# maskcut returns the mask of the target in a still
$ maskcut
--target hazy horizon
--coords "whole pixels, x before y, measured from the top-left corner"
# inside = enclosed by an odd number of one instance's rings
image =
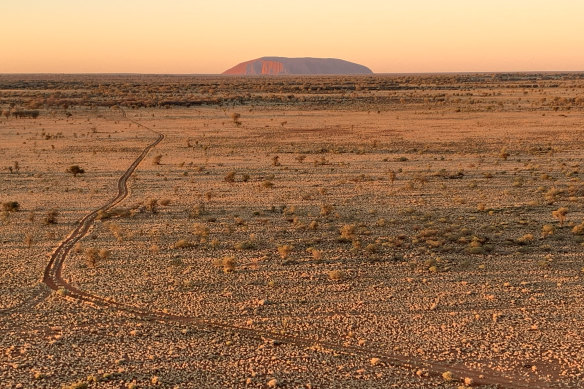
[[[4,5],[0,33],[6,38],[0,62],[0,73],[23,74],[179,74],[216,75],[241,62],[267,56],[338,58],[367,66],[376,74],[415,73],[546,72],[584,71],[584,53],[578,47],[584,47],[584,29],[579,20],[584,11],[584,3],[573,0],[559,0],[551,6],[549,2],[518,0],[511,3],[503,0],[469,2],[454,0],[439,2],[428,0],[413,0],[407,3],[380,0],[311,2],[302,0],[288,6],[265,1],[205,3],[175,0],[170,7],[151,0],[143,1],[130,0],[121,4],[108,0],[97,3],[80,3],[70,0],[32,1]]]

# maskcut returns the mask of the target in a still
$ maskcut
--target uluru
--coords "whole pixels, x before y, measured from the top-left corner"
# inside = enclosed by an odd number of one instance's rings
[[[373,73],[368,67],[355,63],[339,59],[331,58],[313,58],[309,57],[299,58],[275,57],[262,57],[260,58],[243,62],[223,72],[224,75],[326,75],[371,74]]]

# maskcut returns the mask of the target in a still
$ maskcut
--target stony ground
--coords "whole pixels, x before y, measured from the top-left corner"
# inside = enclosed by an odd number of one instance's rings
[[[73,110],[70,118],[7,119],[0,122],[0,151],[7,169],[1,172],[1,202],[18,201],[21,210],[1,213],[0,381],[4,387],[58,387],[77,383],[97,387],[380,387],[464,387],[463,376],[448,382],[447,366],[468,371],[468,378],[501,377],[512,387],[576,387],[584,377],[583,253],[584,189],[581,179],[584,114],[530,111],[467,113],[429,110],[333,111],[250,106],[231,109],[191,108],[127,110],[127,116],[166,136],[130,178],[130,195],[110,213],[103,214],[65,263],[62,275],[71,286],[142,310],[169,313],[186,319],[171,321],[148,320],[108,307],[90,307],[55,292],[31,305],[29,300],[47,290],[41,280],[48,256],[81,217],[115,196],[117,179],[155,135],[112,109]],[[267,333],[298,337],[313,345],[288,344],[270,339]],[[233,326],[233,330],[195,325],[193,318]],[[396,356],[415,363],[405,366],[391,366],[382,356]],[[65,171],[74,163],[86,171],[76,177]],[[59,211],[55,225],[44,220],[50,209]],[[341,346],[360,348],[362,352],[346,355]],[[258,330],[256,338],[236,329]]]

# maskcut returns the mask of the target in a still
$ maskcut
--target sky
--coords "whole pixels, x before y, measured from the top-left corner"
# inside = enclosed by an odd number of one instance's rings
[[[4,0],[0,10],[0,73],[128,73],[217,74],[243,61],[265,56],[340,58],[367,66],[377,73],[535,71],[584,71],[584,0],[317,0],[190,0],[92,0]]]

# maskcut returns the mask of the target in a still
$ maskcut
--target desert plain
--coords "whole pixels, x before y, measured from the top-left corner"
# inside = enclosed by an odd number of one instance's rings
[[[0,76],[0,364],[0,386],[8,388],[393,388],[575,388],[584,386],[584,136],[584,75],[576,73],[526,74],[390,75],[327,77],[215,77],[112,75]]]

